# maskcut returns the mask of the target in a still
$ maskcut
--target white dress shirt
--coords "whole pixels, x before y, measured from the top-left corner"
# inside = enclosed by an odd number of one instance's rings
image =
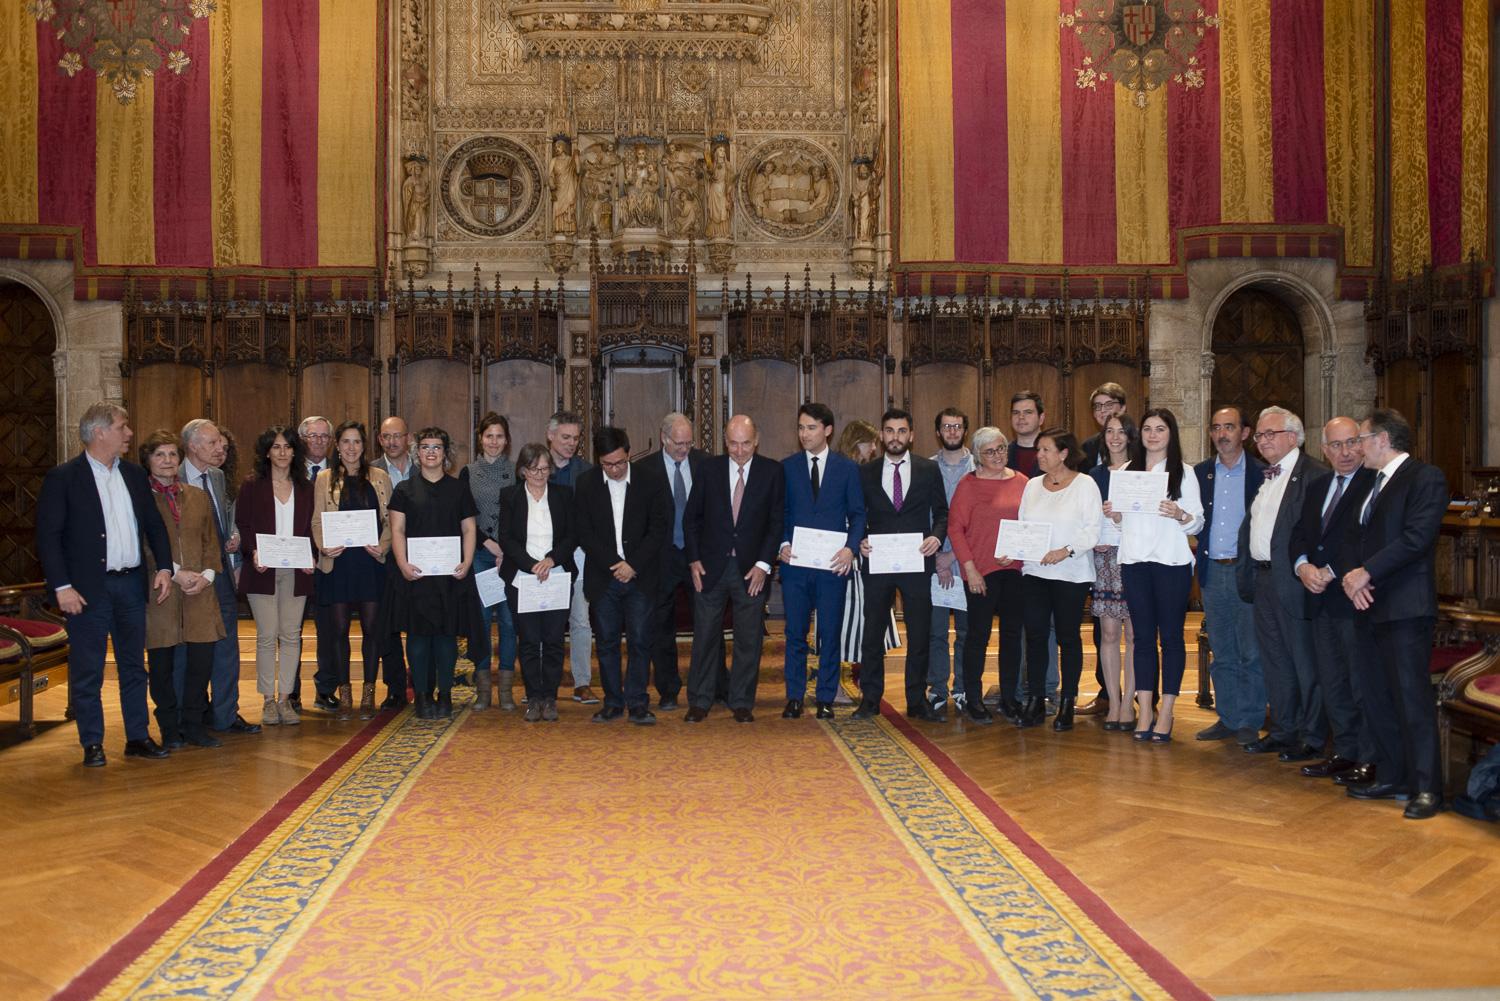
[[[1052,525],[1050,548],[1072,548],[1073,554],[1058,563],[1044,566],[1038,561],[1025,561],[1022,574],[1049,579],[1079,583],[1092,582],[1096,579],[1092,548],[1099,543],[1102,502],[1096,482],[1087,473],[1077,473],[1067,487],[1057,491],[1049,491],[1045,485],[1045,474],[1032,478],[1025,485],[1019,509],[1019,520],[1045,522]]]
[[[1191,565],[1194,561],[1194,555],[1188,541],[1189,537],[1198,533],[1203,525],[1203,511],[1196,474],[1190,466],[1184,464],[1180,487],[1181,497],[1175,502],[1190,518],[1185,524],[1157,512],[1124,513],[1120,524],[1121,536],[1118,559],[1121,565],[1150,562],[1171,566]],[[1166,459],[1150,467],[1150,471],[1166,472]]]
[[[1252,502],[1250,513],[1250,559],[1265,563],[1271,560],[1271,539],[1283,498],[1296,465],[1300,457],[1300,449],[1294,447],[1279,462],[1280,473],[1273,478],[1266,480]]]
[[[118,457],[107,467],[86,453],[103,512],[106,531],[106,551],[105,570],[112,571],[131,569],[141,564],[139,530],[129,492],[121,472]]]
[[[1366,519],[1366,514],[1372,505],[1378,501],[1377,488],[1382,491],[1388,486],[1391,478],[1408,457],[1408,453],[1400,452],[1377,472],[1376,480],[1361,510],[1360,520],[1362,524]]]
[[[742,472],[747,495],[749,485],[753,459],[742,466],[738,465],[732,457],[728,464],[728,479],[731,502]],[[771,570],[770,565],[763,561],[757,561],[754,565],[768,574]],[[820,479],[822,474],[820,461]],[[828,453],[825,448],[824,457]]]
[[[826,477],[830,449],[826,446],[820,453],[814,453],[804,450],[806,464],[810,476],[813,468],[813,458],[818,460],[817,468],[820,491],[822,482]]]
[[[616,553],[622,560],[626,557],[623,541],[623,521],[625,513],[626,498],[630,481],[630,468],[627,464],[625,476],[621,480],[616,480],[606,474],[604,475],[611,502],[616,548]]]
[[[912,470],[909,453],[898,459],[893,459],[887,454],[883,457],[881,476],[882,487],[887,496],[894,504],[894,478],[895,470],[899,465],[902,482],[902,494],[903,506],[911,488]]]
[[[547,558],[553,546],[553,527],[548,500],[548,491],[545,488],[540,501],[534,497],[528,487],[522,487],[528,506],[526,549],[528,556],[537,561]]]

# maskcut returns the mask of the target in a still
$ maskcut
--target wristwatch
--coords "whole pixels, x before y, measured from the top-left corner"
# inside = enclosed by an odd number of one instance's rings
[[[1065,547],[1069,558],[1072,558],[1076,556],[1075,550],[1070,546]]]

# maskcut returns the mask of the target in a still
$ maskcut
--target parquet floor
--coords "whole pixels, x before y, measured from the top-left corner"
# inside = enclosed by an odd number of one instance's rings
[[[1084,720],[1072,734],[952,723],[922,729],[1037,839],[1178,966],[1214,995],[1491,987],[1500,999],[1500,830],[1447,813],[1424,823],[1404,821],[1395,803],[1358,803],[1284,765],[1245,755],[1232,745],[1195,743],[1191,736],[1211,718],[1185,695],[1177,715],[1176,740],[1171,746],[1142,746]],[[84,770],[72,724],[53,727],[34,740],[0,752],[0,999],[47,998],[133,926],[292,787],[358,727],[309,713],[301,726],[230,739],[220,751],[186,751],[163,763],[123,759],[113,691],[106,689],[107,769]],[[242,703],[256,719],[251,622],[242,622]],[[60,691],[38,698],[39,718],[60,720],[64,701]],[[564,721],[585,719],[592,710],[563,700]],[[892,657],[888,690],[899,695],[901,658]],[[775,687],[761,689],[762,714],[780,704]],[[5,707],[0,722],[15,719],[15,707]],[[1185,693],[1197,684],[1190,666]]]

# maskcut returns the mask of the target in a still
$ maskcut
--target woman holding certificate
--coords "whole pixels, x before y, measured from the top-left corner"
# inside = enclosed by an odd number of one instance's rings
[[[571,489],[548,482],[552,467],[548,446],[532,442],[523,447],[516,462],[523,481],[507,488],[500,494],[499,543],[504,555],[500,573],[506,584],[506,599],[512,608],[519,641],[519,656],[527,698],[526,722],[557,721],[557,694],[562,675],[563,641],[569,618],[568,590],[556,606],[522,612],[519,589],[533,590],[563,573],[576,573],[573,554],[578,544],[574,522]]]
[[[475,551],[473,570],[476,575],[494,568],[502,556],[497,540],[500,493],[515,482],[514,466],[509,458],[510,434],[507,418],[491,411],[482,417],[476,429],[481,453],[461,472],[460,479],[470,489],[479,513],[477,522],[479,543]],[[484,623],[484,642],[479,648],[470,650],[469,655],[475,666],[475,712],[489,708],[491,693],[491,657],[494,648],[490,641],[490,620],[497,621],[499,638],[496,687],[501,710],[515,709],[512,695],[517,640],[509,602],[502,602],[492,606],[481,606]]]
[[[451,439],[444,429],[429,426],[417,434],[418,474],[403,481],[394,491],[389,508],[391,547],[401,574],[391,576],[385,599],[389,604],[379,635],[394,643],[394,633],[406,632],[406,650],[418,719],[448,719],[452,717],[452,689],[459,634],[467,636],[471,645],[478,642],[480,617],[477,593],[469,575],[477,538],[477,511],[470,489],[446,472],[451,459]],[[435,678],[436,704],[427,695],[433,690]]]
[[[1113,518],[1103,517],[1098,545],[1094,548],[1095,578],[1092,593],[1092,610],[1100,625],[1100,646],[1098,651],[1109,707],[1103,730],[1123,733],[1133,728],[1134,661],[1134,634],[1124,594],[1118,557],[1121,533]],[[1090,471],[1103,499],[1107,501],[1111,471],[1128,467],[1139,446],[1139,434],[1133,419],[1121,413],[1109,417],[1101,433],[1104,459]],[[1125,642],[1123,659],[1121,655],[1121,634]]]
[[[1079,471],[1084,458],[1075,436],[1062,428],[1044,429],[1036,439],[1038,475],[1026,483],[1019,510],[1019,521],[1050,526],[1045,553],[1028,555],[1022,572],[1028,664],[1047,664],[1049,632],[1056,631],[1062,685],[1053,730],[1072,730],[1083,655],[1080,631],[1085,600],[1095,579],[1093,548],[1097,543],[1102,519],[1100,494],[1093,479]],[[1023,725],[1039,725],[1045,718],[1044,688],[1031,688],[1032,695],[1023,709]]]
[[[982,427],[973,434],[972,449],[977,461],[976,470],[959,481],[949,508],[948,534],[967,587],[968,628],[963,649],[965,692],[981,693],[984,661],[995,615],[1000,617],[1000,651],[1001,713],[1010,721],[1026,726],[1014,695],[1020,671],[1023,630],[1022,562],[995,556],[1001,521],[1017,519],[1027,476],[1007,467],[1008,439],[997,427]],[[1031,691],[1045,692],[1046,656],[1029,664]],[[974,722],[987,723],[993,720],[978,697],[968,702],[967,711]]]
[[[379,663],[376,623],[379,601],[384,589],[384,565],[391,541],[386,516],[392,493],[391,479],[382,469],[370,467],[365,455],[365,427],[358,421],[345,421],[334,432],[338,460],[318,474],[314,486],[313,540],[320,552],[318,567],[324,575],[316,596],[320,604],[330,608],[328,619],[333,626],[333,669],[338,680],[336,717],[342,721],[352,718],[350,623],[357,610],[362,628],[363,680],[359,718],[372,719],[375,713],[375,685]],[[328,522],[334,524],[335,534],[330,534]],[[337,513],[338,517],[325,519],[327,513]]]
[[[1187,539],[1202,529],[1203,513],[1196,477],[1184,466],[1175,415],[1164,407],[1146,411],[1140,425],[1142,451],[1125,469],[1111,475],[1110,500],[1103,505],[1104,514],[1119,525],[1122,535],[1119,552],[1123,586],[1136,638],[1134,653],[1137,709],[1136,741],[1170,742],[1174,707],[1187,661],[1183,631],[1191,587],[1194,557]],[[1160,672],[1161,684],[1160,715],[1153,720],[1152,705]]]
[[[259,557],[260,536],[311,538],[312,490],[306,479],[303,438],[279,425],[264,430],[255,443],[255,474],[241,485],[235,510],[235,521],[247,553],[238,584],[239,594],[246,597],[256,624],[256,660],[258,689],[264,699],[262,725],[297,725],[301,719],[287,698],[296,693],[302,646],[301,634],[305,602],[312,589],[312,566],[296,569],[264,566]]]

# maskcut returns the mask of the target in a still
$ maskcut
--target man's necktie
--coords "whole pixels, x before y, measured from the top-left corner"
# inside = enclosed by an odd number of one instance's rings
[[[207,473],[205,471],[200,473],[200,485],[209,498],[214,517],[214,521],[221,547],[225,539],[225,529],[219,509],[219,505],[212,491]]]
[[[682,461],[678,460],[675,464],[673,483],[673,496],[675,511],[673,533],[673,545],[679,549],[684,547],[683,522],[685,507],[687,500],[687,490],[682,471]]]
[[[1322,532],[1326,533],[1344,492],[1347,477],[1340,474],[1337,478],[1337,483],[1335,493],[1324,511],[1322,519]]]
[[[1386,479],[1386,475],[1383,471],[1378,474],[1373,488],[1371,492],[1360,521],[1361,526],[1367,526],[1370,522],[1376,501]]]
[[[738,466],[738,477],[732,497],[732,523],[737,524],[745,489],[744,466]]]
[[[1279,463],[1274,465],[1266,467],[1263,471],[1263,476],[1266,481],[1274,480],[1282,472]]]
[[[904,498],[900,469],[902,462],[895,462],[893,466],[892,499],[893,508],[899,513],[902,507]]]
[[[811,478],[811,487],[813,498],[816,502],[820,489],[820,479],[818,469],[818,457],[814,456],[812,459]]]

